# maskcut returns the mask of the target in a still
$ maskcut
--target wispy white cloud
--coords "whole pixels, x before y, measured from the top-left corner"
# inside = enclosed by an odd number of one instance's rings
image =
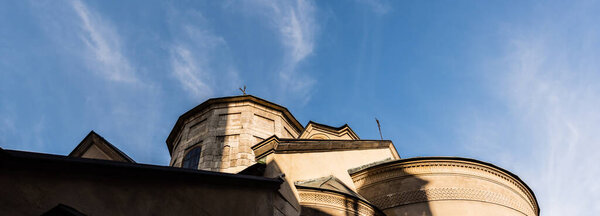
[[[108,21],[104,19],[98,14],[88,8],[84,3],[79,0],[74,0],[70,2],[81,22],[80,24],[81,28],[80,38],[85,43],[87,63],[89,68],[93,70],[107,79],[112,81],[127,82],[134,82],[138,81],[133,67],[129,61],[124,55],[121,45],[121,39],[114,26]]]
[[[530,134],[533,147],[529,149],[539,169],[528,171],[528,178],[536,182],[531,182],[537,189],[539,199],[544,208],[544,215],[584,215],[593,212],[600,213],[597,203],[600,199],[600,186],[596,183],[600,175],[600,169],[597,165],[597,159],[600,155],[600,136],[597,131],[600,127],[600,116],[596,114],[600,104],[600,87],[596,84],[600,78],[595,72],[600,71],[600,66],[590,71],[580,65],[595,65],[595,63],[580,59],[564,56],[549,43],[534,40],[516,41],[514,45],[514,51],[508,58],[512,64],[507,83],[507,101],[515,116],[523,120],[521,124]],[[523,162],[526,160],[515,160]]]
[[[202,63],[197,62],[202,60],[195,57],[190,50],[181,45],[174,45],[171,49],[171,59],[172,71],[176,78],[182,85],[193,97],[198,99],[207,98],[213,94],[213,89],[208,84],[211,75],[205,68],[201,68],[197,65]]]
[[[261,14],[265,15],[271,24],[278,33],[281,44],[284,46],[285,54],[279,76],[283,89],[304,98],[304,103],[310,99],[310,93],[313,86],[317,81],[307,73],[300,72],[299,65],[309,57],[314,51],[316,34],[319,28],[316,18],[316,7],[312,1],[308,0],[299,0],[293,1],[289,1],[255,1]]]
[[[392,9],[389,2],[385,0],[357,0],[355,1],[359,3],[365,5],[370,9],[376,14],[380,15],[384,15],[390,12]]]
[[[520,175],[532,188],[537,196],[543,215],[600,215],[600,208],[597,204],[600,200],[600,186],[597,182],[600,177],[600,168],[597,164],[600,156],[600,116],[598,112],[600,105],[600,65],[597,61],[600,57],[600,52],[593,48],[600,44],[600,30],[582,25],[587,20],[558,18],[558,22],[552,19],[538,23],[542,28],[510,28],[506,46],[508,51],[504,57],[495,60],[485,66],[493,95],[499,100],[498,111],[481,111],[475,114],[469,114],[463,129],[465,148],[479,156],[493,161]],[[566,34],[562,31],[567,25],[572,31]],[[580,13],[587,10],[578,10],[565,13]],[[566,17],[581,17],[580,14]]]
[[[89,130],[94,130],[104,136],[115,145],[138,161],[168,161],[168,155],[163,156],[164,148],[160,145],[147,145],[156,142],[156,136],[166,129],[161,127],[164,98],[163,84],[151,79],[159,77],[160,73],[150,73],[158,69],[146,67],[160,65],[137,62],[135,56],[128,55],[128,50],[140,49],[128,39],[135,35],[136,30],[122,28],[121,24],[110,18],[110,14],[93,6],[91,2],[75,0],[53,2],[37,1],[30,1],[32,13],[38,20],[38,25],[44,34],[40,37],[50,42],[45,52],[54,54],[50,62],[40,62],[37,68],[42,68],[38,73],[53,73],[50,81],[40,81],[39,75],[32,79],[36,85],[32,85],[35,94],[28,94],[36,108],[26,111],[39,114],[35,115],[18,110],[14,113],[22,120],[16,122],[17,132],[12,136],[30,150],[63,154],[68,153],[76,144],[71,141],[81,139]],[[61,127],[48,127],[50,122]],[[37,85],[49,82],[53,85]],[[53,98],[52,102],[47,102],[46,98]],[[145,50],[154,47],[141,47]],[[54,66],[46,70],[47,65]],[[50,143],[48,137],[52,138]]]
[[[170,24],[175,37],[174,41],[170,45],[170,58],[171,72],[185,90],[189,93],[191,97],[197,100],[202,100],[212,96],[217,93],[229,93],[236,90],[239,86],[241,82],[237,70],[232,62],[227,43],[224,38],[214,33],[205,19],[198,11],[193,10],[175,11],[177,9],[171,9],[171,20]]]

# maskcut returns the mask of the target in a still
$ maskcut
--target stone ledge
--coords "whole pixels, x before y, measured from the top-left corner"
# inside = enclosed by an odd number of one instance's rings
[[[276,136],[272,136],[252,146],[257,160],[261,159],[272,153],[284,154],[299,153],[313,153],[320,152],[341,151],[345,151],[369,149],[375,149],[394,148],[393,143],[389,140],[319,140],[297,139],[281,139]]]

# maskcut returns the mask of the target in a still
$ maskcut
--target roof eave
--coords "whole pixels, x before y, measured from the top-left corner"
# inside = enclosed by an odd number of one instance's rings
[[[280,105],[257,97],[252,95],[244,95],[240,96],[233,96],[229,97],[213,98],[209,99],[186,112],[179,117],[169,135],[166,140],[167,146],[170,154],[172,153],[174,142],[178,133],[181,131],[184,121],[188,118],[196,114],[200,111],[214,104],[226,103],[247,101],[251,101],[274,109],[279,111],[283,113],[286,118],[291,121],[292,125],[298,130],[299,134],[304,128],[299,122],[291,113],[287,108]]]

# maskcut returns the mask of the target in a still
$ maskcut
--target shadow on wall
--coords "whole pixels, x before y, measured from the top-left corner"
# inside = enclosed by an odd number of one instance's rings
[[[365,200],[376,207],[386,215],[417,215],[421,216],[432,215],[425,190],[428,181],[414,175],[409,175],[403,170],[393,170],[404,174],[397,177],[374,182],[357,188],[358,198],[354,198],[342,200],[322,200],[331,204],[337,202],[339,207],[337,214],[325,209],[300,206],[300,201],[296,195],[297,191],[294,182],[285,181],[280,187],[279,192],[273,200],[273,210],[284,215],[335,215],[346,215],[351,216],[370,215],[370,212],[365,212],[364,207],[360,204],[359,199]],[[213,109],[207,113],[206,127],[206,135],[201,143],[202,147],[201,158],[199,162],[199,169],[235,173],[255,163],[254,152],[250,147],[258,142],[250,129],[255,120],[252,112],[243,112],[236,108],[222,107],[224,108]],[[272,160],[265,165],[263,177],[278,178],[283,173],[276,161]],[[376,210],[375,215],[379,215]]]
[[[425,189],[429,182],[426,180],[416,175],[411,175],[402,169],[396,169],[390,172],[404,173],[401,175],[387,175],[383,173],[372,172],[374,176],[370,176],[370,172],[366,172],[366,184],[362,185],[357,188],[359,194],[381,210],[387,215],[416,216],[433,216],[428,200],[428,195]],[[371,182],[367,182],[375,177],[378,179]]]
[[[302,207],[302,210],[301,215],[312,216],[328,216],[333,215],[333,214],[325,212],[315,208],[306,207]]]
[[[219,110],[224,110],[223,112],[219,112],[212,115],[216,118],[213,123],[216,127],[216,131],[212,133],[216,135],[209,138],[214,139],[210,142],[214,143],[206,149],[207,157],[204,157],[201,166],[204,167],[210,168],[211,171],[223,171],[237,165],[237,160],[236,156],[239,150],[238,146],[233,144],[238,144],[240,134],[231,133],[229,129],[235,128],[237,123],[241,126],[240,117],[241,113],[231,113],[230,108],[218,109]],[[212,112],[217,112],[217,110],[213,110]]]
[[[425,188],[428,183],[429,182],[415,175],[407,175],[400,179],[399,188],[401,190],[390,188],[389,192],[396,192],[389,195],[395,194],[395,199],[392,199],[393,207],[386,207],[386,209],[381,209],[388,215],[407,215],[432,216],[433,214],[430,208],[428,195],[426,192]]]
[[[350,209],[352,211],[347,211],[346,214],[346,216],[359,216],[359,204],[358,200],[354,200],[346,199],[344,201],[344,205],[346,209]]]
[[[232,124],[234,114],[230,114],[230,108],[223,108],[211,109],[207,112],[195,117],[183,125],[186,129],[181,132],[181,140],[178,148],[184,148],[180,159],[173,152],[171,166],[175,167],[192,168],[208,171],[227,171],[228,168],[235,167],[237,163],[235,156],[238,152],[237,143],[239,140],[239,130],[228,130],[235,127]],[[236,143],[236,146],[231,146]]]
[[[274,210],[280,214],[273,214],[276,215],[298,215],[302,213],[300,203],[294,194],[293,183],[284,178],[285,182],[282,183],[279,190],[277,195],[274,199]],[[266,164],[266,166],[264,173],[264,177],[274,178],[278,178],[282,176],[283,172],[281,170],[279,165],[273,160]]]
[[[274,161],[268,165],[264,164],[263,168],[257,168],[260,166],[252,166],[256,163],[254,153],[251,147],[262,140],[258,137],[254,135],[253,126],[257,124],[254,117],[254,113],[246,110],[228,107],[213,109],[204,115],[209,116],[206,121],[210,127],[206,128],[206,135],[201,143],[202,147],[202,151],[199,163],[199,169],[231,173],[237,173],[243,170],[243,175],[253,175],[262,176],[270,178],[279,178],[283,172],[280,169],[279,165]],[[299,215],[300,211],[300,205],[289,182],[285,181],[273,198],[272,205],[275,215]]]
[[[302,200],[303,204],[302,208],[301,215],[341,215],[352,216],[381,215],[409,215],[426,216],[433,215],[428,202],[428,196],[424,189],[429,182],[413,175],[406,175],[401,178],[389,179],[365,186],[358,189],[359,194],[343,193],[325,189],[311,191],[302,186],[299,189],[301,194],[316,192],[306,197],[310,200]]]
[[[251,149],[249,145],[250,142],[247,137],[249,133],[243,133],[242,112],[237,112],[226,107],[211,110],[199,117],[198,121],[189,126],[186,137],[191,140],[186,149],[185,148],[183,161],[186,161],[185,157],[195,149],[200,149],[198,163],[198,169],[202,170],[222,172],[235,173],[251,165],[254,161],[250,155]]]
[[[406,215],[429,216],[433,215],[428,202],[429,198],[425,189],[429,182],[418,175],[411,175],[401,168],[392,170],[393,175],[388,175],[391,173],[381,173],[367,168],[364,174],[367,184],[363,184],[354,191],[347,187],[342,188],[338,187],[330,187],[296,186],[288,178],[281,186],[278,199],[274,200],[275,211],[280,211],[281,215],[323,215],[344,215],[348,216],[371,215]],[[263,176],[271,178],[278,178],[283,172],[275,160],[270,160],[265,166]],[[300,195],[299,200],[296,196],[295,193]],[[303,206],[299,206],[302,201]]]

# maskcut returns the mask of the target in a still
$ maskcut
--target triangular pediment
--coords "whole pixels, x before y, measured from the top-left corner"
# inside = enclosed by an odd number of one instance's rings
[[[295,184],[297,186],[303,187],[323,189],[337,191],[345,194],[352,195],[356,197],[364,198],[349,187],[336,177],[332,175],[330,176],[313,179],[301,181],[296,181]]]
[[[69,157],[73,157],[86,158],[107,160],[116,161],[128,162],[135,163],[135,161],[133,160],[113,145],[107,141],[102,137],[93,131],[91,131],[69,155]]]
[[[310,139],[333,140],[360,140],[357,134],[346,124],[342,126],[338,127],[334,127],[314,122],[310,121],[307,125],[302,133],[299,137],[299,139]]]

